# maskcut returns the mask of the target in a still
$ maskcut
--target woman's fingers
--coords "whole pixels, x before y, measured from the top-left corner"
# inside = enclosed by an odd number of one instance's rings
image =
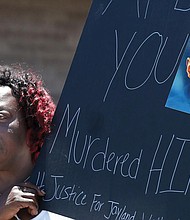
[[[37,215],[39,206],[38,203],[39,197],[41,197],[45,195],[44,191],[41,190],[36,186],[30,183],[22,183],[18,185],[13,187],[10,192],[8,196],[5,204],[6,208],[9,208],[10,210],[14,210],[13,212],[17,213],[22,209],[27,209],[29,214],[33,216]]]
[[[45,194],[45,192],[37,187],[37,186],[29,182],[24,183],[18,185],[21,187],[21,188],[23,192],[31,192],[35,193],[39,196],[44,196]]]

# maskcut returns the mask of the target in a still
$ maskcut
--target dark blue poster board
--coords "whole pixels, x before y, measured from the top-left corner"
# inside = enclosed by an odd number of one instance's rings
[[[190,0],[161,0],[157,1],[149,0],[94,0],[85,26],[65,85],[58,106],[54,120],[54,129],[52,133],[47,139],[32,176],[32,181],[46,190],[46,195],[42,203],[43,208],[80,220],[99,220],[103,219],[118,220],[190,220],[190,93],[190,80],[186,71],[186,61],[190,54],[189,32],[190,28]]]

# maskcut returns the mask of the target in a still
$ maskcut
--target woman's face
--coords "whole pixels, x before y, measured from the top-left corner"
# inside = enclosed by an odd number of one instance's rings
[[[11,88],[7,86],[0,86],[0,171],[6,171],[10,169],[18,167],[19,163],[23,163],[23,157],[29,156],[30,152],[29,148],[26,143],[26,128],[24,119],[22,117],[22,113],[19,109],[19,107],[16,98],[12,95],[11,90]]]

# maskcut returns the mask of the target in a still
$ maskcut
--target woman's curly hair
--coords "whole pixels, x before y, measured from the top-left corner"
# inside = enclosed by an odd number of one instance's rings
[[[23,114],[24,120],[25,118],[26,126],[27,130],[31,128],[30,137],[30,146],[29,146],[31,153],[32,157],[32,161],[35,162],[39,154],[41,148],[43,144],[46,134],[50,133],[52,120],[55,110],[55,105],[51,97],[48,92],[44,87],[41,78],[37,75],[30,69],[25,70],[19,65],[12,65],[10,66],[0,66],[0,86],[9,86],[12,90],[12,94],[17,100],[20,108]]]

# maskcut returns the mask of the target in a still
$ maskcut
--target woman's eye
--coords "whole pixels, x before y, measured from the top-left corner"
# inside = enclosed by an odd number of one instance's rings
[[[11,116],[11,114],[9,112],[5,111],[0,111],[0,121],[6,120],[10,118]]]

